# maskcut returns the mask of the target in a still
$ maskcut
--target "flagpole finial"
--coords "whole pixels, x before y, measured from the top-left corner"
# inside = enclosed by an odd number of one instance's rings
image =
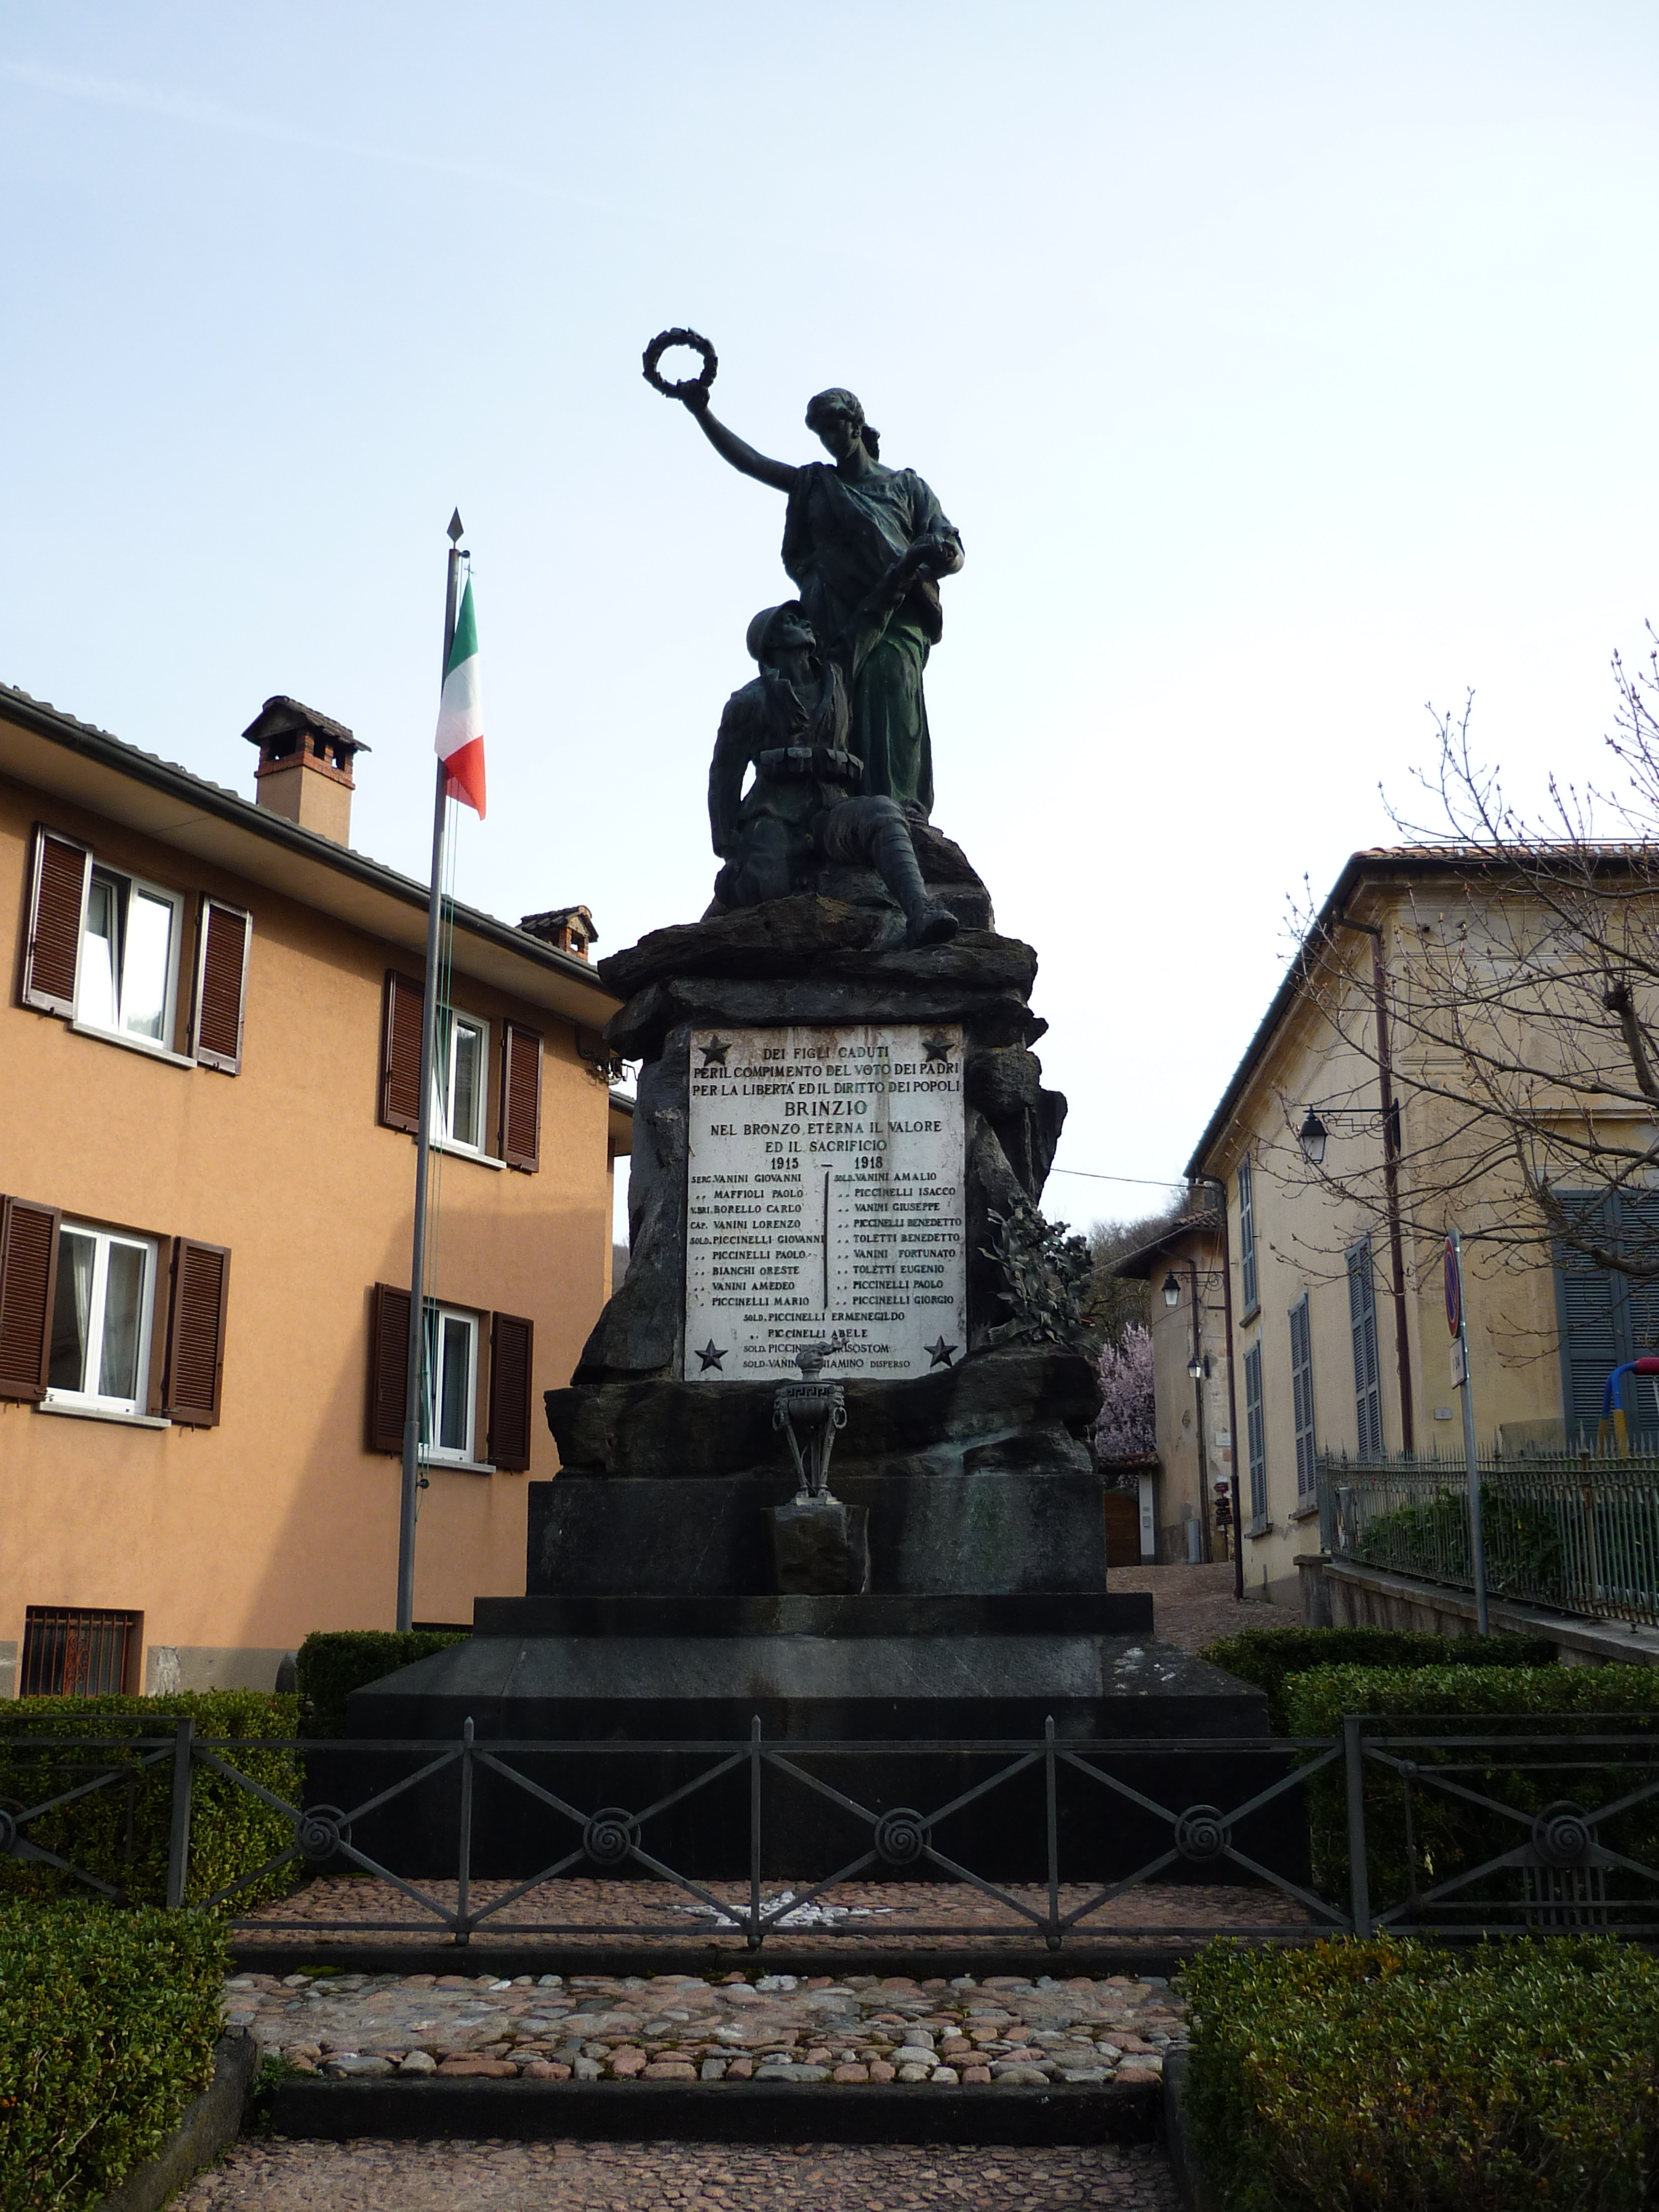
[[[464,532],[464,526],[457,507],[453,512],[447,531],[452,544],[458,544]]]

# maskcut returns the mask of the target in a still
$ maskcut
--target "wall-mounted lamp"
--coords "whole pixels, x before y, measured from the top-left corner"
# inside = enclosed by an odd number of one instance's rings
[[[1325,1154],[1328,1134],[1327,1127],[1311,1105],[1297,1133],[1298,1144],[1305,1158],[1316,1168],[1322,1164]]]
[[[1178,1306],[1180,1299],[1180,1284],[1172,1269],[1167,1275],[1161,1290],[1165,1307],[1173,1310]]]
[[[1207,1355],[1195,1356],[1188,1360],[1187,1370],[1190,1377],[1195,1381],[1206,1379],[1210,1371],[1210,1361]]]

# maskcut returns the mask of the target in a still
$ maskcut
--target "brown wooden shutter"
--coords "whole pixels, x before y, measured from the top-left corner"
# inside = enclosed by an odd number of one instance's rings
[[[167,1368],[163,1390],[163,1411],[177,1423],[196,1425],[216,1425],[220,1419],[230,1251],[184,1237],[174,1238]]]
[[[193,1054],[198,1064],[233,1075],[240,1073],[252,919],[247,911],[203,896],[198,927],[198,958],[192,1030]]]
[[[40,1011],[73,1017],[79,952],[92,854],[85,845],[36,824],[29,914],[22,981],[22,1002]]]
[[[0,1200],[0,1398],[39,1401],[46,1391],[61,1212],[55,1208],[9,1196]]]
[[[374,1285],[370,1335],[368,1449],[402,1456],[404,1441],[410,1317],[410,1292],[383,1283]]]
[[[503,1031],[500,1127],[501,1157],[508,1167],[532,1173],[538,1169],[540,1099],[543,1038],[539,1032],[513,1024],[506,1024]]]
[[[418,1132],[420,1105],[420,1072],[423,988],[421,982],[390,970],[386,978],[382,1046],[380,1119],[383,1125],[412,1133]]]
[[[492,1316],[488,1460],[504,1472],[526,1472],[530,1467],[533,1324],[530,1319],[499,1312]]]

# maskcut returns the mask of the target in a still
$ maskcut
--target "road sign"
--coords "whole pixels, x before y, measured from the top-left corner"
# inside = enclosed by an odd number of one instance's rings
[[[1455,1340],[1462,1334],[1462,1307],[1460,1256],[1455,1235],[1448,1235],[1444,1241],[1444,1301],[1449,1334]]]

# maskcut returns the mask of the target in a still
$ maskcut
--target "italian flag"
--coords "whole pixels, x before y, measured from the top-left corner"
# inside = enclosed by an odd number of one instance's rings
[[[448,794],[471,806],[482,820],[485,814],[486,789],[480,669],[471,580],[466,582],[445,674],[434,747],[447,772]]]

